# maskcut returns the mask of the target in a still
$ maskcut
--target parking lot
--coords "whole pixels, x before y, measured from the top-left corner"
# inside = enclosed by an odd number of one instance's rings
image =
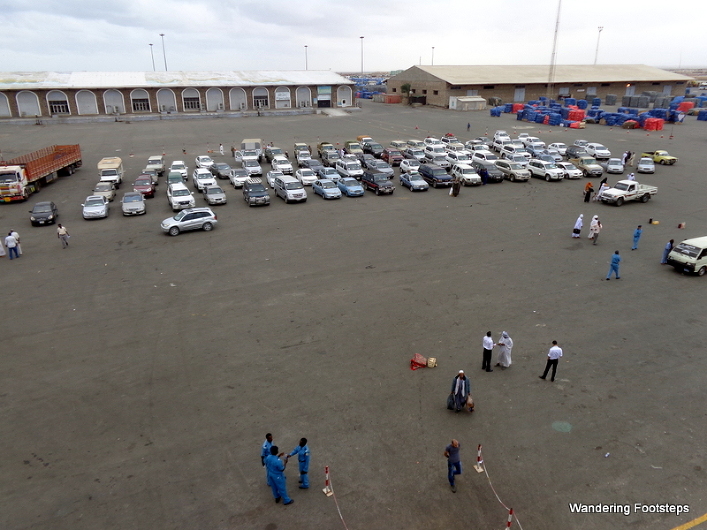
[[[26,203],[0,204],[0,229],[19,231],[24,255],[18,260],[0,259],[0,284],[4,293],[0,448],[3,454],[1,527],[8,529],[302,529],[343,527],[333,498],[323,495],[324,466],[329,466],[337,503],[348,528],[454,528],[503,528],[508,517],[485,477],[473,470],[478,443],[495,490],[525,528],[616,528],[671,529],[706,513],[704,311],[700,310],[705,278],[684,276],[659,263],[665,242],[707,235],[704,184],[705,125],[692,118],[656,134],[591,125],[581,131],[517,122],[514,117],[365,103],[360,113],[339,117],[309,116],[24,126],[0,124],[0,146],[6,159],[53,144],[81,144],[83,169],[46,187]],[[366,133],[385,146],[392,140],[454,133],[463,141],[498,129],[532,133],[548,143],[582,138],[604,144],[615,154],[667,148],[680,162],[636,179],[659,187],[652,201],[615,207],[582,201],[585,181],[504,183],[463,189],[456,199],[445,188],[412,193],[398,185],[395,194],[325,201],[312,195],[305,204],[288,204],[274,197],[269,207],[251,207],[223,180],[229,204],[212,207],[219,219],[214,231],[164,235],[159,222],[172,214],[162,183],[143,217],[122,217],[116,200],[107,219],[83,221],[80,205],[98,180],[96,163],[105,156],[121,156],[127,173],[119,198],[152,154],[165,153],[165,161],[184,159],[193,171],[195,155],[228,149],[243,138],[261,138],[291,152],[294,142],[344,142]],[[272,432],[279,448],[289,453],[303,435],[310,440],[312,489],[298,490],[295,460],[286,469],[293,505],[274,504],[258,454],[266,432]],[[488,329],[496,340],[505,329],[515,342],[511,369],[481,372],[482,338]],[[38,200],[54,200],[71,235],[70,248],[62,250],[55,227],[30,227],[28,209]],[[461,368],[470,376],[477,411],[456,415],[444,407],[452,379]],[[461,441],[464,470],[454,495],[448,487],[443,449],[453,437]],[[565,350],[555,382],[539,380],[552,339]],[[631,513],[570,514],[569,503],[631,505]],[[635,512],[634,504],[689,505],[683,515]],[[623,256],[620,281],[603,282],[615,249]],[[437,358],[438,367],[411,371],[408,363],[415,353]],[[597,213],[604,226],[596,247],[586,238],[589,220]],[[586,220],[581,240],[570,238],[578,214]],[[644,226],[638,251],[631,251],[633,229]]]

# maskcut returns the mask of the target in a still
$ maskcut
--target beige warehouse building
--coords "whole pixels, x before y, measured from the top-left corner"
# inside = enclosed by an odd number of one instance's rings
[[[421,66],[412,67],[390,78],[387,83],[387,93],[392,94],[402,94],[402,86],[409,83],[411,96],[425,97],[427,104],[446,108],[450,107],[450,98],[469,96],[479,96],[487,100],[493,97],[501,98],[504,103],[521,102],[536,100],[548,94],[549,66],[512,66],[508,65],[488,66]],[[605,98],[609,94],[616,95],[620,100],[623,95],[640,95],[644,92],[650,91],[669,96],[684,95],[691,77],[644,65],[556,65],[550,98],[571,97],[579,99]]]

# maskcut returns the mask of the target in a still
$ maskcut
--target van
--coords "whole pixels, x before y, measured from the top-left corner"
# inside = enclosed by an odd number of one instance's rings
[[[116,188],[119,188],[123,178],[124,172],[121,158],[117,157],[107,157],[100,160],[97,165],[101,182],[110,182],[114,184]]]
[[[261,139],[242,139],[240,151],[252,150],[257,152],[258,160],[260,162],[262,161],[263,151],[263,143]]]
[[[307,198],[307,194],[301,182],[292,176],[279,176],[274,179],[274,185],[275,195],[281,197],[286,203],[295,202],[306,202]]]
[[[685,240],[673,247],[668,256],[667,263],[682,272],[695,273],[700,276],[707,274],[707,236],[704,237],[689,239]]]

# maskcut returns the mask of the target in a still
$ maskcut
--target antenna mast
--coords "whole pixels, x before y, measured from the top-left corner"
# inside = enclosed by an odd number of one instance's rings
[[[548,105],[552,94],[554,85],[556,65],[556,56],[557,40],[559,28],[561,7],[562,0],[559,0],[554,35],[552,52],[550,64],[548,84],[547,93]]]

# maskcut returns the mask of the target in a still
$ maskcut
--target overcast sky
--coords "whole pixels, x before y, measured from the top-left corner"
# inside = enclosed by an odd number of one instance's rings
[[[156,70],[165,70],[160,32],[164,34],[167,69],[189,71],[246,70],[305,70],[305,44],[309,69],[356,72],[361,70],[361,39],[363,35],[364,68],[367,72],[405,69],[416,64],[431,64],[434,46],[434,64],[550,64],[558,0],[495,0],[479,2],[472,0],[354,0],[343,2],[320,0],[188,0],[0,0],[0,71],[149,71],[153,69],[149,43],[153,43]],[[658,0],[563,0],[557,48],[557,64],[594,64],[598,27],[602,25],[598,64],[644,64],[667,68],[706,67],[704,18],[707,8],[701,0],[685,6]]]

